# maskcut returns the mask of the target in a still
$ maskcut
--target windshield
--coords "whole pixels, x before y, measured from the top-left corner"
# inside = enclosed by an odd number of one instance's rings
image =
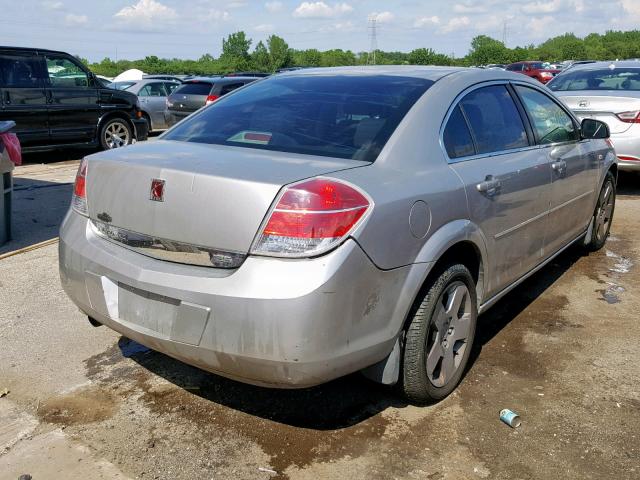
[[[162,137],[167,140],[241,146],[245,147],[370,161],[374,161],[399,123],[420,96],[432,85],[432,81],[418,78],[394,76],[337,76],[306,75],[286,77],[273,77],[253,84],[225,97],[186,120]]]
[[[579,70],[569,71],[558,76],[554,80],[547,85],[553,91],[603,90],[634,91],[640,91],[640,68],[606,68],[608,69],[590,70]]]

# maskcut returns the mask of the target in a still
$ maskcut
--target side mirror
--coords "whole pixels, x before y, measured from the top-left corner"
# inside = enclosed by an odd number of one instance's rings
[[[610,137],[610,129],[606,123],[598,120],[590,119],[584,119],[581,124],[581,135],[582,139],[606,139]]]

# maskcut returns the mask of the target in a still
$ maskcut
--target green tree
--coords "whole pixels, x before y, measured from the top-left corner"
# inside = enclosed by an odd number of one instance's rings
[[[243,31],[241,31],[230,34],[227,39],[223,39],[222,46],[222,54],[220,58],[225,68],[232,70],[243,70],[248,68],[250,64],[250,59],[249,50],[252,42]]]
[[[275,35],[271,35],[267,40],[270,62],[270,70],[273,72],[281,68],[286,67],[291,65],[292,55],[290,48],[284,39]]]
[[[504,63],[509,61],[509,51],[503,43],[485,35],[482,35],[474,37],[471,44],[471,49],[467,57],[468,64],[479,65],[483,65],[491,63]]]
[[[270,57],[269,52],[263,42],[259,41],[254,50],[251,56],[252,64],[252,68],[256,70],[264,72],[268,72],[271,67],[271,61]]]

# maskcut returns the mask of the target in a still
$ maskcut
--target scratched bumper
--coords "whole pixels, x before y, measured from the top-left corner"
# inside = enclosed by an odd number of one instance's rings
[[[316,259],[290,260],[251,256],[234,271],[183,265],[153,259],[125,249],[97,236],[86,218],[70,211],[62,226],[60,236],[60,271],[63,288],[73,301],[87,314],[107,326],[149,347],[206,370],[249,383],[292,388],[316,385],[361,369],[380,361],[390,352],[412,299],[403,292],[416,287],[407,283],[421,277],[414,269],[427,266],[412,266],[386,271],[378,270],[354,241],[349,240],[332,252]]]

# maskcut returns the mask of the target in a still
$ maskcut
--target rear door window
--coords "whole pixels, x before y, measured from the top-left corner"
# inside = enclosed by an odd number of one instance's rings
[[[460,101],[459,105],[469,123],[477,154],[483,154],[510,150],[518,148],[527,147],[529,143],[523,120],[506,86],[502,85],[495,85],[480,88],[469,93]]]
[[[443,139],[448,156],[452,159],[473,155],[475,151],[472,138],[466,121],[461,111],[459,106],[456,106],[451,114],[444,131]]]
[[[532,122],[538,144],[550,144],[564,142],[575,141],[579,138],[577,129],[572,119],[559,105],[546,95],[532,88],[517,85],[515,88],[522,100]]]
[[[42,86],[42,73],[40,57],[23,55],[10,55],[0,54],[0,85],[9,88],[36,88]]]
[[[165,91],[162,83],[158,82],[159,83],[152,83],[145,86],[141,89],[138,95],[146,97],[162,97],[167,95]]]
[[[226,96],[182,122],[163,137],[170,140],[226,145],[371,161],[375,160],[391,135],[413,105],[434,82],[427,79],[389,75],[326,75],[317,74],[274,77],[258,82],[231,95]]]
[[[205,82],[189,82],[181,85],[174,93],[189,95],[209,95],[212,88],[212,84]]]
[[[181,84],[172,82],[165,82],[164,85],[167,92],[167,95],[169,95],[175,91]]]
[[[220,94],[221,96],[231,92],[245,85],[243,84],[245,83],[233,83],[229,84],[226,84],[221,87],[221,92]]]

